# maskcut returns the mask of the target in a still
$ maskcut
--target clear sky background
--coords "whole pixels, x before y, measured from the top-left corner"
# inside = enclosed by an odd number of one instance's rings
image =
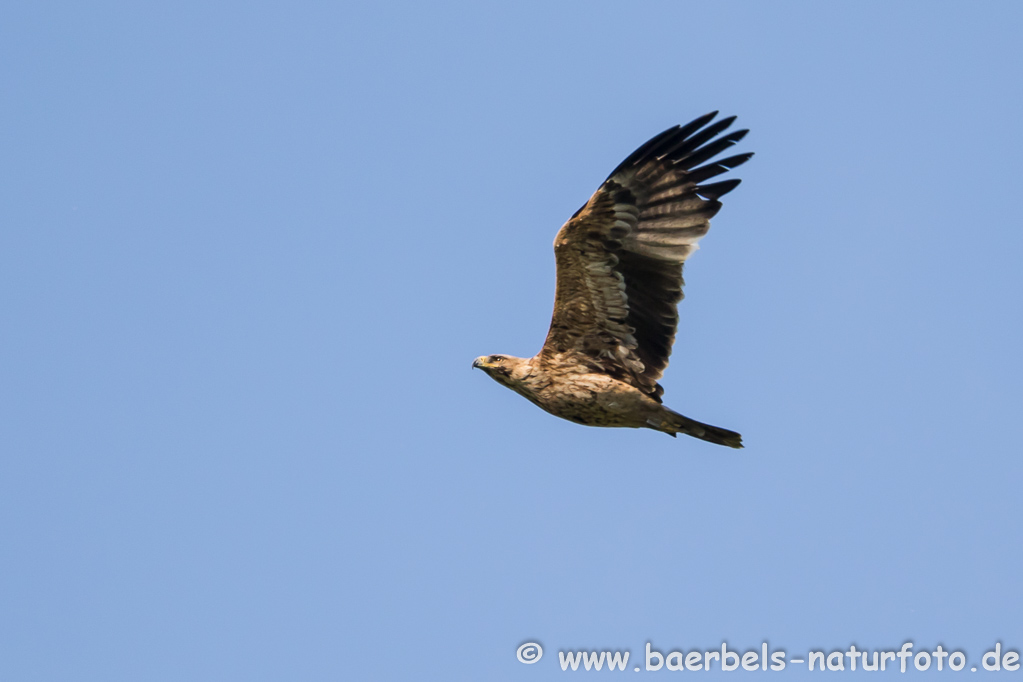
[[[700,3],[32,3],[7,3],[0,24],[0,680],[561,680],[558,649],[628,649],[636,661],[648,640],[656,649],[783,649],[792,657],[813,648],[963,649],[973,667],[992,646],[1023,648],[1021,440],[1023,409],[1023,225],[1020,217],[1023,5],[1010,2]],[[648,431],[589,429],[553,418],[469,366],[481,353],[533,354],[541,345],[552,311],[555,231],[629,152],[657,132],[717,108],[753,131],[737,150],[757,152],[688,267],[679,338],[664,382],[667,404],[693,418],[741,431],[748,447],[741,452]],[[535,666],[518,663],[514,652],[523,641],[540,641],[547,653]]]

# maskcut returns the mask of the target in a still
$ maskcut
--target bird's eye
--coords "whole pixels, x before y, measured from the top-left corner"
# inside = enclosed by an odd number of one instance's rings
[[[489,362],[494,363],[498,363],[503,359],[499,356],[492,356],[489,358]]]

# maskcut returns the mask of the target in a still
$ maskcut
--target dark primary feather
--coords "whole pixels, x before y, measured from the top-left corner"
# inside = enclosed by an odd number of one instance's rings
[[[682,126],[674,126],[651,139],[626,158],[578,212],[561,228],[554,242],[557,265],[557,289],[552,324],[541,355],[574,353],[659,400],[663,390],[657,383],[667,365],[677,327],[677,304],[683,297],[682,265],[709,228],[709,221],[721,207],[719,199],[740,184],[738,179],[700,184],[746,162],[753,154],[745,153],[701,165],[740,141],[748,131],[741,130],[716,138],[732,124],[734,116],[713,122],[715,111]]]

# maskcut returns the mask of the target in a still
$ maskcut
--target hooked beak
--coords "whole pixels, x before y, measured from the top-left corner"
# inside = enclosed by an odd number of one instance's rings
[[[475,359],[472,364],[472,368],[485,368],[486,366],[485,357],[482,356]]]

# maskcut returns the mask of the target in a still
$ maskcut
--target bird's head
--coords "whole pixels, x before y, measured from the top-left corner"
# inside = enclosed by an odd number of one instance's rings
[[[494,355],[480,356],[473,361],[472,367],[481,369],[498,382],[515,390],[519,390],[522,381],[529,372],[529,360],[500,354]]]

